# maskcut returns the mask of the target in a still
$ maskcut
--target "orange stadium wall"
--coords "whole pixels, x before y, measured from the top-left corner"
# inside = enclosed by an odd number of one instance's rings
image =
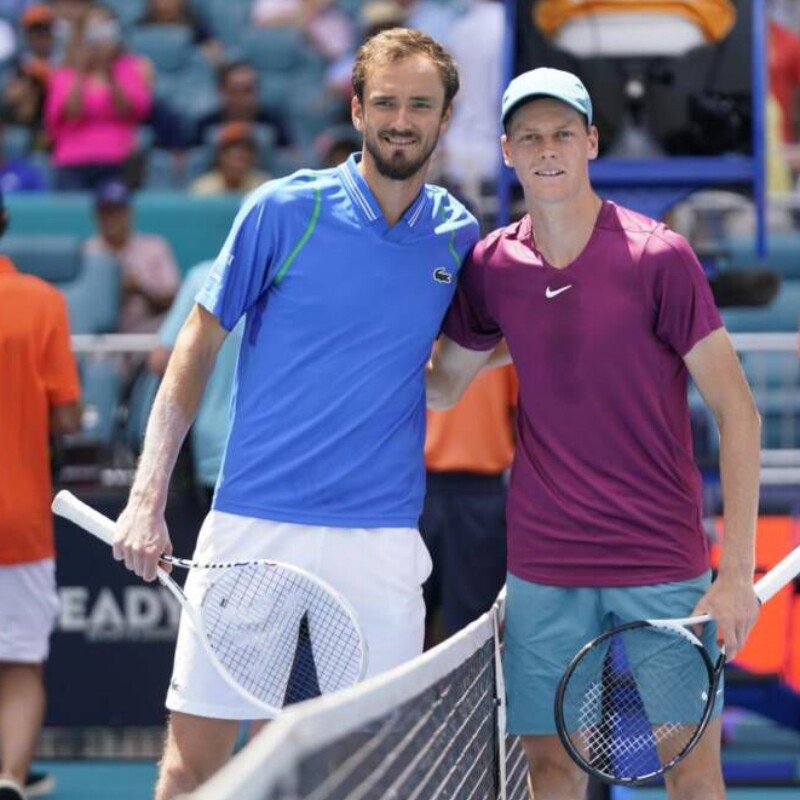
[[[800,595],[796,591],[795,585],[790,584],[769,601],[762,609],[758,621],[745,646],[737,658],[735,663],[753,673],[778,675],[794,689],[800,692]],[[764,516],[759,518],[756,545],[756,578],[760,577],[779,561],[792,549],[800,544],[800,520],[782,516]],[[717,541],[711,548],[712,564],[714,569],[718,568],[721,546]],[[716,528],[721,540],[724,536],[723,520],[717,519]]]

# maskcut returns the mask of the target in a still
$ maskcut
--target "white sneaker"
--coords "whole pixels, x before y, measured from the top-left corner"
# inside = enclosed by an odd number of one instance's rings
[[[0,800],[26,800],[26,798],[21,787],[14,781],[8,778],[0,778]]]
[[[26,796],[29,800],[45,796],[53,792],[56,786],[55,778],[50,773],[34,770],[29,770],[23,789]]]

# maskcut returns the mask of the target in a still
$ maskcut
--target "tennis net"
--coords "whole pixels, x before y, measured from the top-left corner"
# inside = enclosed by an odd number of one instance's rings
[[[221,771],[191,796],[196,800],[388,800],[432,800],[439,797],[457,800],[527,800],[527,766],[518,739],[504,735],[505,705],[499,657],[502,604],[498,604],[463,631],[409,663],[345,691],[289,708]]]

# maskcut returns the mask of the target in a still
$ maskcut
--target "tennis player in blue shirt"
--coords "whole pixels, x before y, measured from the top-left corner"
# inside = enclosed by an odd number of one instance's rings
[[[390,668],[421,653],[425,620],[421,586],[431,570],[430,558],[416,528],[424,495],[425,365],[454,291],[462,260],[479,235],[476,221],[447,191],[424,183],[431,156],[450,119],[459,78],[452,58],[434,41],[418,31],[395,29],[374,36],[359,50],[353,70],[352,121],[363,136],[363,151],[336,169],[300,172],[265,184],[246,200],[179,336],[149,420],[141,461],[126,509],[119,518],[115,556],[145,580],[154,580],[159,556],[172,550],[164,516],[170,474],[223,340],[243,316],[245,324],[231,406],[231,429],[211,510],[199,534],[195,559],[206,562],[266,558],[297,564],[327,580],[354,605],[370,651],[370,675]],[[265,716],[229,689],[208,662],[190,627],[181,624],[167,706],[172,712],[156,797],[164,800],[192,790],[223,764],[233,749],[239,720]],[[187,596],[202,595],[205,577],[195,570],[188,579]]]

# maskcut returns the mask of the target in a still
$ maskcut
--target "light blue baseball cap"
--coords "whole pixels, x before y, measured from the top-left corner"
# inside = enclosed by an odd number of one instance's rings
[[[572,73],[552,68],[542,67],[525,72],[511,80],[503,94],[501,106],[501,123],[504,127],[511,113],[523,104],[538,97],[552,97],[567,104],[585,116],[588,124],[592,125],[592,103],[586,88],[580,79]]]

